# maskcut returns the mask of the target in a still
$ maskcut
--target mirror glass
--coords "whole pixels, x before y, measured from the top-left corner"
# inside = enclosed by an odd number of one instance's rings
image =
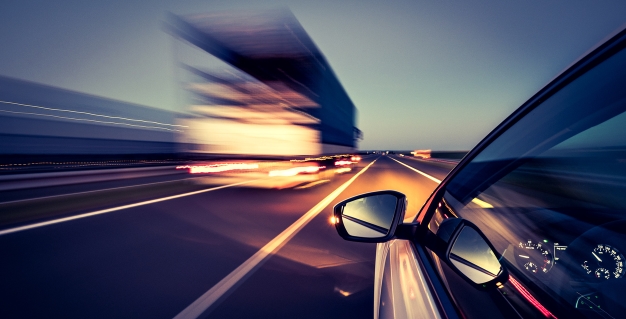
[[[380,194],[365,197],[346,203],[342,212],[342,221],[347,233],[351,236],[369,238],[376,238],[386,236],[391,228],[398,200],[397,197],[389,194]]]
[[[453,244],[450,254],[450,260],[457,269],[471,280],[477,284],[481,284],[492,280],[500,274],[502,270],[501,266],[493,251],[482,236],[474,229],[467,226],[463,228]]]

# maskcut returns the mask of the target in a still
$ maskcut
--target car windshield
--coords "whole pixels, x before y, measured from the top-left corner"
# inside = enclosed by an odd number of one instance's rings
[[[475,223],[491,241],[512,271],[512,275],[523,283],[545,310],[568,307],[585,316],[596,318],[617,318],[625,310],[626,296],[622,293],[624,285],[623,254],[626,250],[626,123],[626,73],[616,71],[626,69],[626,50],[622,50],[583,74],[549,97],[489,145],[459,172],[447,186],[444,201],[454,213]]]

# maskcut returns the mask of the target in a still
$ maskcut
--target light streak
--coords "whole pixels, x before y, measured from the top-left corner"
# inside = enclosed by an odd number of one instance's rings
[[[78,162],[38,162],[24,163],[2,164],[0,165],[0,169],[3,169],[3,167],[16,166],[47,165],[72,165],[79,166],[100,165],[104,166],[115,165],[128,165],[125,163],[171,163],[168,161],[174,161],[174,159],[167,159],[165,160],[126,160],[104,161],[100,161]]]
[[[340,160],[335,162],[335,166],[342,166],[349,165],[353,163],[352,161],[344,160]]]
[[[160,127],[152,126],[148,126],[132,124],[106,121],[102,121],[87,119],[74,118],[54,115],[47,114],[43,114],[27,112],[21,112],[4,110],[0,110],[0,112],[29,115],[49,117],[64,119],[79,121],[93,122],[107,124],[122,125],[134,127],[150,128],[157,129],[165,130],[169,131],[182,132],[181,130],[178,130]]]
[[[475,198],[471,201],[474,203],[478,205],[483,208],[494,208],[493,205],[490,204],[477,198]]]
[[[220,164],[202,165],[189,165],[179,166],[175,169],[188,169],[190,174],[205,173],[209,173],[222,172],[234,170],[247,170],[260,168],[258,164],[238,163],[218,163]]]
[[[294,167],[289,169],[281,170],[274,170],[269,172],[269,176],[273,177],[284,176],[294,176],[300,173],[314,173],[319,171],[321,167],[317,166],[304,166],[302,167]]]
[[[317,161],[328,160],[332,159],[341,158],[349,156],[350,155],[344,154],[340,155],[325,156],[315,157],[308,157],[303,160],[295,159],[291,160],[291,162],[298,162]]]
[[[558,318],[555,316],[548,310],[533,296],[516,280],[511,276],[509,276],[509,280],[513,285],[521,294],[521,295],[541,312],[545,317],[550,318]]]
[[[45,107],[19,103],[6,101],[1,101],[0,99],[0,103],[22,106],[41,109],[53,111],[74,113],[100,117],[115,119],[121,119],[123,120],[139,122],[155,124],[167,126],[182,127],[186,127],[188,126],[181,125],[169,124],[151,121],[142,120],[111,116],[104,115],[86,112],[70,110],[62,109],[58,109]]]

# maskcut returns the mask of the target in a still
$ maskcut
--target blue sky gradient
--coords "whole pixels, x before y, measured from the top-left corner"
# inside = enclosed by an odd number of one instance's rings
[[[610,34],[626,25],[626,1],[299,1],[185,1],[163,0],[149,2],[136,0],[78,1],[9,0],[0,4],[0,74],[110,98],[171,110],[182,110],[181,100],[177,95],[174,60],[174,40],[161,29],[167,12],[185,14],[236,9],[259,9],[288,6],[324,54],[358,109],[358,127],[365,133],[360,149],[408,149],[429,148],[441,150],[469,149],[510,113],[561,71]]]

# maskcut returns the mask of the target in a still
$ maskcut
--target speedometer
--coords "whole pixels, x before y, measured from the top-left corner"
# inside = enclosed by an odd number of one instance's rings
[[[535,242],[532,240],[520,241],[516,248],[516,256],[517,258],[526,270],[534,274],[543,273],[547,273],[552,267],[554,263],[554,259],[552,253],[540,242]]]
[[[588,255],[586,260],[581,265],[587,274],[595,276],[598,279],[609,279],[613,278],[615,279],[622,278],[624,274],[623,264],[624,266],[624,256],[615,248],[609,245],[603,244],[598,244]]]

